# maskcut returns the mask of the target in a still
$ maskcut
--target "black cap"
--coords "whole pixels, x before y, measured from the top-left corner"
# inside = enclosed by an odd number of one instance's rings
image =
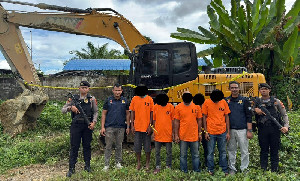
[[[90,87],[90,84],[86,81],[81,81],[80,84],[80,86],[85,86]]]
[[[260,83],[259,86],[259,88],[263,88],[264,87],[270,89],[271,89],[271,85],[270,87],[267,83]]]

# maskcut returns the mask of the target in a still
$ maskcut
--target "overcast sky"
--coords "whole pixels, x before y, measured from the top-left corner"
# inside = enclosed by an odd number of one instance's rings
[[[136,28],[144,35],[149,37],[155,42],[174,42],[179,40],[170,37],[171,33],[176,32],[176,27],[181,27],[196,30],[199,25],[208,28],[209,26],[208,22],[209,20],[206,14],[206,8],[210,1],[211,0],[26,0],[18,0],[23,2],[38,3],[44,3],[61,6],[65,6],[84,9],[92,7],[93,8],[111,8],[115,10],[131,21]],[[122,47],[113,41],[103,38],[98,38],[81,35],[73,35],[65,33],[40,30],[21,27],[22,34],[26,43],[30,46],[31,36],[30,30],[32,33],[32,43],[33,61],[37,69],[40,65],[40,69],[46,74],[51,74],[61,71],[63,67],[63,62],[73,57],[69,52],[73,50],[79,50],[86,47],[88,41],[92,41],[94,45],[99,46],[103,45],[105,43],[109,43],[109,49],[113,48],[123,51]],[[6,3],[1,3],[6,10],[39,11],[43,11],[33,7]],[[0,69],[10,69],[10,68],[1,52],[0,55]],[[288,11],[296,0],[286,0],[286,7]],[[207,45],[202,45],[196,44],[197,51],[199,51],[207,48]],[[230,10],[230,0],[223,0],[223,3],[228,10]]]

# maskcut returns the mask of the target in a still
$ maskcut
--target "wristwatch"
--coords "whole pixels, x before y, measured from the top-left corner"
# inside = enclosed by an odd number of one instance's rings
[[[254,131],[251,129],[247,129],[247,131],[252,132]]]

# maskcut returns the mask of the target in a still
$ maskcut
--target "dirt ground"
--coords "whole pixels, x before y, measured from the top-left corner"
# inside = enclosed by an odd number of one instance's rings
[[[57,164],[50,166],[48,165],[34,164],[18,168],[15,168],[10,170],[4,175],[0,175],[0,180],[3,181],[43,181],[48,180],[52,178],[63,177],[65,177],[66,173],[68,169],[68,163],[57,163]]]

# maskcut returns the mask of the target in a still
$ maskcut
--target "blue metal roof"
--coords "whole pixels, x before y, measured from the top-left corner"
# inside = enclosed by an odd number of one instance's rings
[[[128,59],[72,59],[74,60],[70,60],[64,67],[63,70],[130,70],[130,60]],[[199,58],[198,59],[198,66],[205,66],[206,64],[204,60]]]
[[[130,68],[130,60],[128,59],[73,59],[75,60],[71,60],[64,66],[63,70],[129,70]]]

